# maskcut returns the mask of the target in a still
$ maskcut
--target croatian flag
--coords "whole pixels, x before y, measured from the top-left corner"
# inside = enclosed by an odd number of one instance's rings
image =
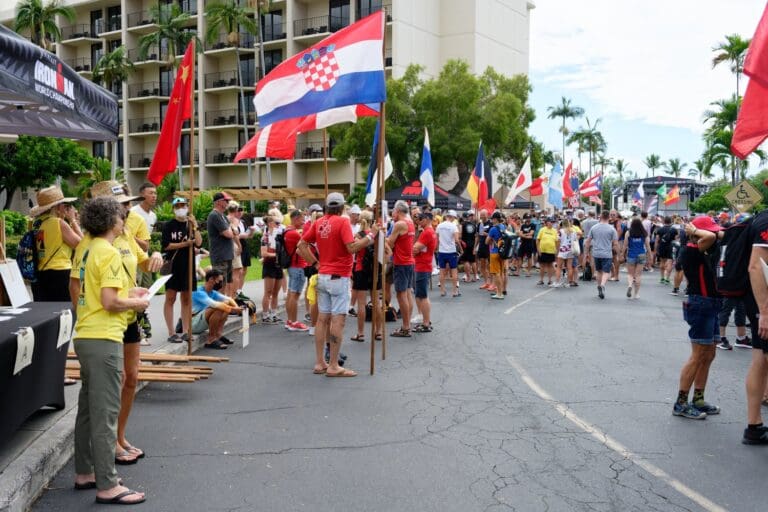
[[[250,158],[260,158],[267,157],[283,159],[294,159],[297,135],[343,122],[355,122],[359,117],[379,115],[379,104],[371,105],[352,105],[332,109],[307,116],[279,121],[260,129],[241,149],[235,157],[234,162]]]
[[[547,202],[558,209],[563,209],[563,169],[558,161],[553,169],[552,169],[549,181],[549,189]]]
[[[633,204],[641,208],[644,206],[644,189],[643,182],[641,182],[633,194],[632,199]]]
[[[422,197],[427,201],[430,206],[435,207],[435,196],[433,172],[430,146],[427,129],[425,127],[425,135],[421,166],[420,177],[422,189]]]
[[[255,100],[259,124],[264,126],[286,119],[301,117],[340,106],[384,102],[386,97],[383,52],[384,15],[383,9],[335,33],[278,65],[257,84]]]
[[[596,174],[596,175],[584,181],[579,188],[579,192],[583,197],[587,197],[597,195],[602,193],[602,179],[601,174]]]
[[[365,203],[368,206],[375,206],[377,197],[378,171],[377,167],[378,163],[378,147],[380,135],[379,128],[379,122],[377,121],[374,135],[372,152],[367,175]],[[393,167],[385,140],[384,177],[385,181],[392,175]]]

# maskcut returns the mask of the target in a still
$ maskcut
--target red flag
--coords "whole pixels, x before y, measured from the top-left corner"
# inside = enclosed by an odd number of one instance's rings
[[[738,116],[731,144],[731,152],[741,159],[747,158],[768,136],[768,5],[767,5],[756,30],[745,59],[744,72],[750,78]]]
[[[530,188],[529,191],[531,197],[536,196],[543,195],[544,191],[543,188],[544,180],[543,176],[538,178],[534,179]]]
[[[240,149],[233,162],[238,162],[243,159],[269,157],[289,160],[294,158],[297,136],[298,133],[297,128],[304,118],[300,117],[276,122],[261,129]]]
[[[603,205],[603,201],[602,200],[599,196],[595,195],[589,197],[590,202],[598,204],[602,206]]]
[[[194,68],[195,42],[193,39],[189,44],[179,67],[157,145],[147,176],[147,180],[158,186],[165,176],[175,170],[177,165],[177,154],[180,141],[183,122],[191,118],[192,110],[192,95],[194,88]]]
[[[572,163],[573,162],[569,162],[568,166],[566,167],[562,182],[563,196],[565,199],[572,197],[575,193],[571,185]]]

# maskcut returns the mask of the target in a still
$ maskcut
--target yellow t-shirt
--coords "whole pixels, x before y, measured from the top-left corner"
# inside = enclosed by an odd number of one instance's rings
[[[146,252],[141,249],[136,242],[133,236],[131,236],[126,232],[114,240],[113,245],[119,251],[121,258],[121,263],[126,274],[126,288],[129,289],[136,285],[137,266],[141,264],[149,258]],[[87,233],[76,249],[73,261],[73,268],[69,277],[76,279],[80,279],[80,265],[84,253],[88,248],[93,239]],[[127,323],[129,324],[134,322],[136,318],[136,311],[129,311],[127,314]]]
[[[119,251],[104,239],[97,236],[84,250],[84,259],[79,263],[80,291],[77,307],[77,321],[75,327],[76,335],[75,342],[79,339],[101,339],[122,343],[124,332],[127,326],[127,316],[125,312],[113,313],[104,309],[101,302],[101,288],[117,288],[119,298],[127,298],[128,294],[127,282],[128,278],[123,268]]]
[[[306,294],[306,298],[311,305],[313,305],[317,303],[316,287],[317,283],[317,274],[313,274],[309,279],[309,283]]]
[[[141,240],[149,241],[151,237],[145,220],[138,214],[133,211],[129,211],[128,215],[125,221],[125,227],[133,236]]]
[[[544,227],[540,229],[537,239],[539,242],[539,251],[542,253],[555,254],[557,251],[557,247],[558,231],[553,228]]]
[[[71,257],[72,259],[72,250],[63,240],[60,223],[61,219],[53,215],[49,214],[41,217],[42,221],[39,229],[37,238],[38,264],[38,270],[68,270],[72,268]]]

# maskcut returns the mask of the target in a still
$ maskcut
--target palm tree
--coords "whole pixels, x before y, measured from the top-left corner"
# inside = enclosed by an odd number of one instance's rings
[[[664,165],[664,163],[657,154],[651,154],[642,162],[649,168],[647,169],[651,170],[652,176],[655,176],[655,171]]]
[[[666,171],[673,175],[675,178],[679,178],[683,171],[687,167],[687,163],[681,163],[680,158],[670,158],[668,162],[663,165]]]
[[[595,165],[601,167],[601,173],[605,175],[605,168],[613,164],[613,159],[606,156],[603,151],[596,156],[595,161]]]
[[[603,135],[597,128],[597,127],[601,120],[598,118],[592,125],[588,117],[586,119],[587,127],[579,129],[579,137],[583,143],[585,149],[589,154],[589,175],[593,175],[593,157],[596,153],[603,152],[606,148],[606,144]]]
[[[587,151],[586,142],[586,135],[583,129],[578,129],[571,132],[567,140],[568,145],[576,144],[577,148],[577,158],[579,162],[579,167],[581,170],[581,155]]]
[[[733,132],[738,115],[738,111],[740,104],[740,98],[734,94],[733,98],[720,100],[710,103],[717,108],[705,111],[703,115],[703,122],[709,125],[704,134],[705,143],[710,146],[722,138],[722,131]],[[735,185],[737,168],[736,157],[732,154],[729,156],[720,154],[719,150],[715,152],[719,155],[718,161],[724,158],[723,165],[725,165],[725,161],[730,161],[731,182]]]
[[[618,176],[619,182],[623,182],[624,175],[629,173],[629,165],[622,159],[617,159],[615,163],[615,171]]]
[[[78,197],[85,197],[88,190],[96,183],[108,180],[116,180],[122,183],[125,178],[123,170],[118,167],[114,175],[112,173],[112,165],[110,161],[104,158],[94,158],[92,169],[78,177],[77,194]]]
[[[712,49],[716,54],[712,61],[713,68],[724,62],[729,63],[731,71],[736,75],[736,97],[739,97],[739,83],[747,50],[750,43],[750,39],[744,39],[738,34],[726,35],[726,40],[720,43]]]
[[[223,28],[227,35],[227,40],[229,44],[237,48],[239,44],[240,29],[254,36],[258,34],[258,25],[253,17],[254,11],[252,8],[240,6],[237,0],[226,0],[223,2],[211,3],[206,9],[205,14],[207,23],[206,40],[210,43],[215,42],[219,37]]]
[[[98,81],[106,88],[114,91],[115,84],[125,82],[134,69],[133,63],[127,58],[125,45],[121,45],[110,52],[101,57],[94,67],[93,74],[94,81]]]
[[[19,33],[29,31],[31,42],[47,50],[51,47],[49,43],[61,40],[61,32],[56,17],[61,16],[71,23],[76,20],[75,10],[71,7],[61,5],[61,0],[50,0],[44,5],[42,0],[22,0],[16,5],[15,14],[14,30]]]
[[[569,133],[566,123],[566,119],[575,119],[584,115],[584,109],[580,107],[571,105],[571,100],[562,96],[561,100],[561,104],[556,106],[551,106],[547,108],[549,119],[562,118],[562,124],[559,130],[562,134],[563,148],[561,159],[564,166],[565,159],[566,137]]]
[[[178,4],[157,4],[150,8],[150,14],[158,26],[157,31],[141,36],[138,42],[139,58],[143,60],[147,58],[153,48],[157,48],[160,54],[167,51],[166,62],[171,67],[176,67],[176,57],[192,40],[197,38],[194,32],[185,30],[192,15],[182,11]]]
[[[706,155],[703,155],[701,158],[693,162],[692,167],[688,170],[688,175],[693,178],[698,177],[699,181],[703,181],[705,178],[709,179],[712,175],[711,171],[713,164],[712,160]]]

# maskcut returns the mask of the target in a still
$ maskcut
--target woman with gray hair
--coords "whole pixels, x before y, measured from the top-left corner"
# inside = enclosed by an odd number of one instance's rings
[[[120,252],[112,245],[115,239],[123,233],[126,212],[113,197],[96,197],[84,205],[80,214],[82,225],[92,238],[79,264],[80,286],[77,302],[77,320],[73,345],[79,360],[82,385],[79,396],[75,433],[75,488],[79,490],[97,488],[96,503],[135,504],[145,501],[145,495],[121,486],[115,468],[115,448],[117,437],[117,422],[121,401],[121,379],[123,364],[123,339],[129,311],[143,311],[149,306],[149,299],[146,288],[132,288],[132,283],[123,266]]]

